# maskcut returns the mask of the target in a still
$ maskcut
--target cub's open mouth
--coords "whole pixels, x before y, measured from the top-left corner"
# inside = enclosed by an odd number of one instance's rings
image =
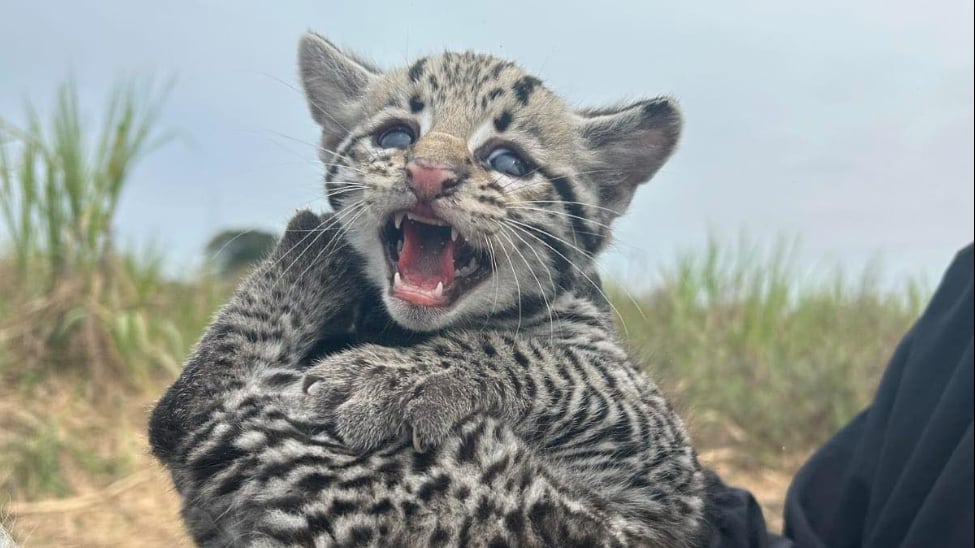
[[[403,211],[393,214],[382,229],[380,236],[392,268],[391,295],[415,305],[435,307],[448,307],[467,291],[486,278],[491,270],[491,259],[488,254],[473,247],[449,224],[427,212]]]

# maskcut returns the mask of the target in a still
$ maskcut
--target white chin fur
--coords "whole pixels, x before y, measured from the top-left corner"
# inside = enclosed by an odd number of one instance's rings
[[[411,304],[389,294],[387,289],[384,293],[383,299],[390,317],[401,326],[412,331],[423,332],[438,330],[449,325],[454,315],[449,308],[425,307]]]

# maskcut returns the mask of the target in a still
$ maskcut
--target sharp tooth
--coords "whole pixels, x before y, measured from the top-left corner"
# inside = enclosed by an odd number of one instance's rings
[[[407,219],[414,220],[416,220],[413,214],[409,212],[406,212],[405,214]]]
[[[458,240],[459,234],[455,228],[451,227],[451,240],[456,242],[457,238]]]
[[[402,280],[399,272],[397,270],[394,275],[394,287],[397,287],[402,285]]]
[[[441,297],[443,296],[444,288],[443,283],[442,281],[437,283],[439,284],[434,289],[432,294],[436,297]]]
[[[401,213],[396,213],[394,216],[394,224],[396,229],[400,229],[405,213],[403,212],[399,212]]]

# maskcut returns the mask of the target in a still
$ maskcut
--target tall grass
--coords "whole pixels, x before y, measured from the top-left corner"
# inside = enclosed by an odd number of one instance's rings
[[[166,279],[163,256],[149,247],[138,253],[116,248],[113,222],[121,197],[139,161],[166,141],[169,135],[156,129],[166,90],[130,81],[117,85],[97,128],[86,127],[73,84],[60,86],[49,120],[43,121],[32,106],[27,107],[22,126],[0,119],[0,218],[4,231],[0,244],[0,491],[24,498],[68,494],[93,478],[111,478],[126,471],[126,464],[144,450],[135,441],[142,431],[143,394],[153,395],[179,372],[181,362],[226,290],[203,276],[191,282]]]
[[[744,238],[735,243],[712,239],[704,250],[681,254],[663,274],[656,290],[635,299],[624,298],[619,290],[613,294],[626,326],[630,343],[653,374],[677,396],[700,445],[734,447],[743,460],[765,464],[780,453],[795,455],[818,445],[868,403],[888,358],[926,299],[927,291],[914,282],[903,291],[885,290],[878,285],[876,272],[869,269],[853,279],[836,270],[826,281],[803,280],[795,264],[797,244],[784,239],[762,247]]]
[[[75,88],[70,82],[59,87],[50,120],[44,124],[34,107],[28,104],[23,128],[3,119],[0,125],[0,214],[6,230],[7,259],[0,262],[3,279],[0,288],[4,304],[0,312],[0,343],[6,352],[0,358],[0,371],[27,379],[40,368],[57,370],[71,367],[99,376],[126,369],[124,377],[142,376],[159,367],[175,373],[191,334],[154,312],[169,306],[185,307],[183,303],[167,302],[166,291],[175,284],[162,277],[162,257],[120,252],[113,243],[113,223],[118,204],[130,176],[140,160],[167,141],[169,135],[155,128],[165,97],[165,89],[129,81],[115,86],[97,131],[84,127]],[[12,359],[17,359],[20,367],[10,368]]]
[[[20,276],[25,276],[30,266],[33,277],[40,273],[35,270],[43,265],[44,281],[50,284],[64,275],[93,274],[99,272],[97,263],[112,252],[112,224],[121,194],[132,170],[145,155],[164,143],[169,136],[155,131],[155,125],[165,97],[164,93],[154,93],[152,87],[130,83],[118,85],[111,96],[94,146],[89,145],[90,135],[83,127],[74,84],[68,83],[60,86],[50,123],[45,127],[33,106],[27,106],[26,127],[20,128],[6,121],[0,121],[0,213],[6,226]],[[11,143],[19,145],[19,153],[8,150]]]

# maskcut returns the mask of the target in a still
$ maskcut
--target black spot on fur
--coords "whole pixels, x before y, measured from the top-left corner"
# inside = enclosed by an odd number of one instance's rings
[[[223,478],[218,488],[215,492],[217,497],[221,497],[236,492],[242,485],[247,478],[247,476],[239,474],[234,474],[227,478]]]
[[[338,487],[342,489],[359,489],[370,486],[375,482],[377,478],[373,476],[365,475],[344,480],[338,484]]]
[[[525,75],[513,84],[512,90],[518,99],[523,105],[527,105],[531,95],[534,91],[535,87],[541,85],[541,81],[534,77]]]
[[[487,97],[492,101],[503,95],[504,91],[501,87],[495,87],[488,93]]]
[[[482,344],[482,349],[488,357],[494,357],[497,353],[497,352],[493,345],[488,341],[484,341]]]
[[[298,486],[302,491],[314,494],[316,494],[322,490],[329,487],[334,479],[334,476],[319,472],[315,472],[304,477],[298,482]]]
[[[501,115],[494,119],[494,125],[495,129],[499,132],[503,132],[509,127],[512,120],[512,116],[510,112],[504,111]]]
[[[491,70],[491,74],[494,79],[498,78],[503,70],[508,67],[512,64],[509,62],[503,61],[499,61]]]
[[[378,515],[390,512],[394,508],[392,503],[389,498],[385,498],[370,506],[368,512],[373,515]]]
[[[441,546],[445,544],[449,537],[448,531],[441,527],[437,526],[432,533],[430,539],[430,546]]]
[[[309,532],[313,534],[320,531],[324,531],[331,535],[335,534],[334,533],[330,520],[327,514],[316,512],[317,513],[312,513],[306,516]]]
[[[496,536],[490,540],[488,544],[488,548],[510,548],[510,544],[505,540],[498,536]]]
[[[289,513],[298,513],[304,505],[307,499],[303,496],[296,494],[289,494],[264,501],[265,507],[269,509],[280,510]]]
[[[410,98],[409,103],[411,112],[416,113],[421,111],[425,106],[424,102],[418,96],[414,95],[414,96]]]
[[[504,522],[507,529],[515,534],[520,534],[524,528],[525,523],[522,515],[518,511],[513,511],[506,514]]]
[[[547,502],[538,502],[533,504],[529,510],[528,517],[530,522],[534,524],[541,524],[545,519],[551,515],[554,510],[553,506]]]
[[[465,547],[470,545],[470,530],[473,524],[473,519],[469,516],[464,519],[464,520],[458,535],[458,541],[457,546]]]
[[[475,515],[476,519],[480,521],[484,521],[490,516],[493,511],[493,507],[487,497],[482,495],[480,499],[477,507],[475,511]]]
[[[428,78],[428,82],[432,90],[435,91],[439,90],[440,87],[439,82],[435,75],[431,74]]]
[[[330,513],[337,517],[349,514],[357,510],[357,505],[352,501],[340,499],[335,499],[331,507]]]
[[[419,506],[415,503],[408,501],[404,501],[401,506],[402,506],[402,510],[406,519],[411,519],[416,513],[419,509]]]
[[[421,485],[418,491],[418,497],[422,500],[426,502],[433,498],[436,495],[444,493],[449,489],[451,482],[450,478],[445,474],[441,474],[435,478]]]
[[[412,65],[408,72],[409,78],[412,83],[417,83],[422,76],[427,59],[422,57]]]
[[[437,455],[437,451],[428,451],[424,452],[415,452],[413,458],[413,472],[419,474],[426,472],[436,461]]]
[[[482,484],[491,484],[501,472],[508,466],[510,457],[506,456],[498,461],[491,464],[484,472],[481,477]]]
[[[246,455],[245,451],[229,444],[229,442],[224,442],[191,463],[191,467],[193,479],[198,484],[204,482],[217,473],[230,467],[233,461]]]
[[[372,540],[374,533],[371,527],[365,526],[356,526],[350,530],[350,539],[354,546],[360,546],[365,544]]]

